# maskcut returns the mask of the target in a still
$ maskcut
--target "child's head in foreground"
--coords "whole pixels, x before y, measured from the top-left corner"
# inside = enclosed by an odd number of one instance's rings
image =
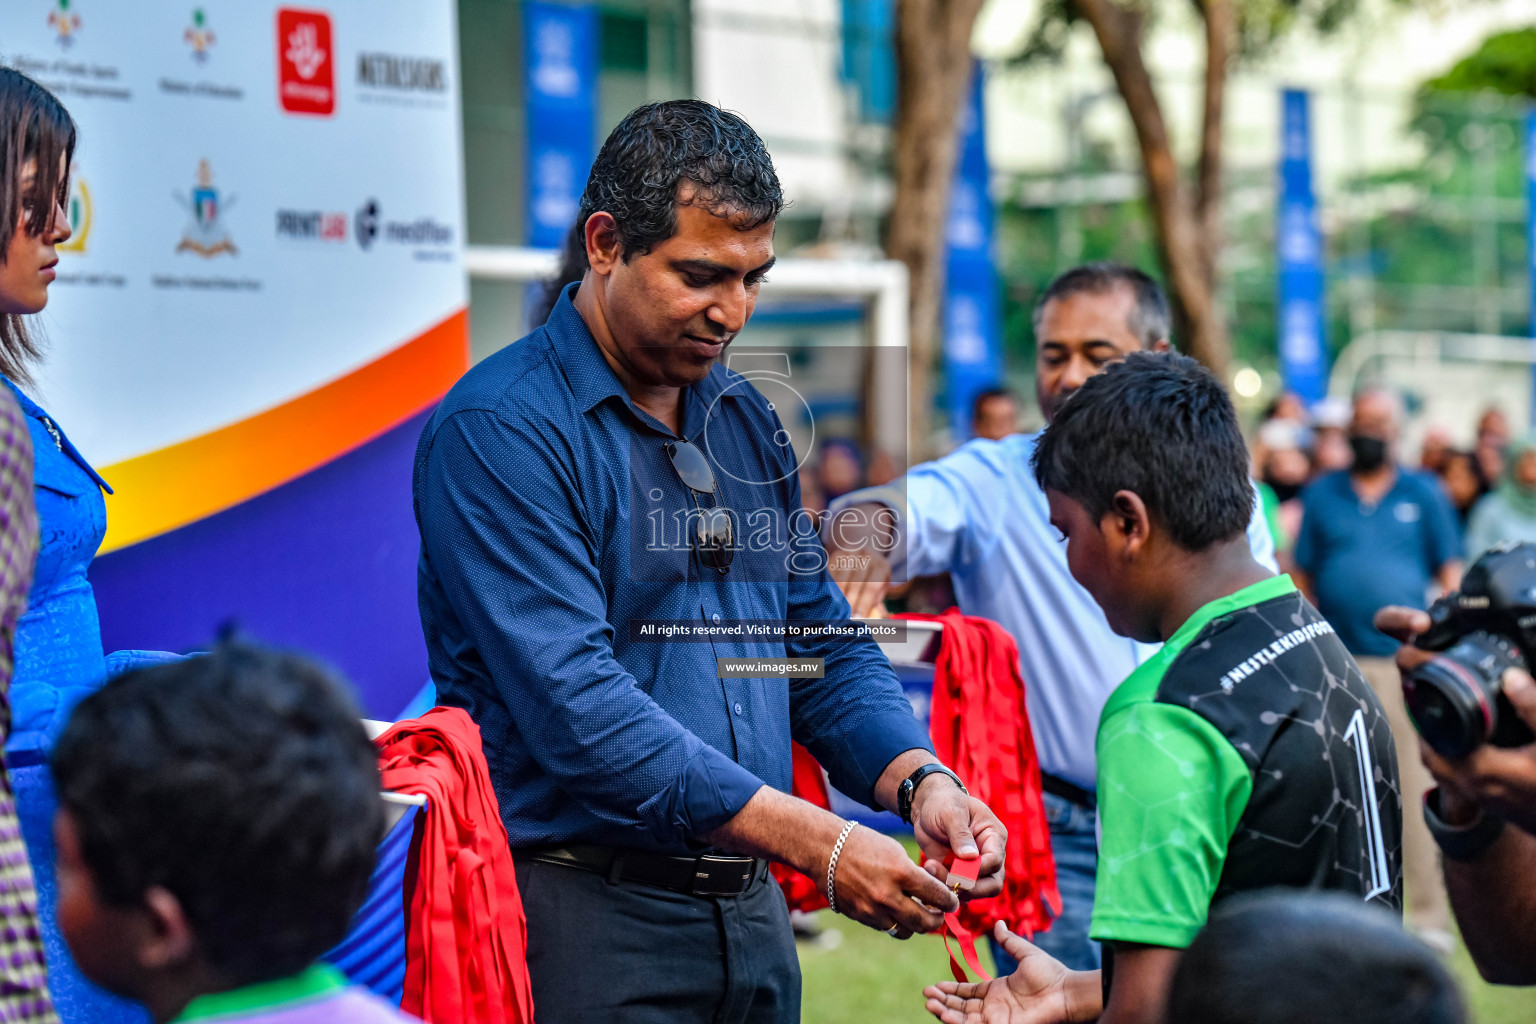
[[[1051,521],[1065,536],[1070,571],[1098,602],[1115,632],[1149,643],[1163,639],[1157,628],[1160,610],[1180,571],[1190,569],[1191,559],[1232,543],[1246,545],[1246,531],[1252,515],[1254,494],[1248,475],[1249,457],[1232,403],[1221,383],[1195,360],[1172,352],[1138,352],[1087,380],[1064,404],[1040,438],[1033,455],[1033,470],[1050,503]]]
[[[1343,894],[1276,890],[1231,901],[1218,910],[1182,956],[1172,983],[1166,1020],[1173,1024],[1289,1024],[1302,1021],[1347,1021],[1353,1024],[1464,1024],[1467,1018],[1458,989],[1449,971],[1429,948],[1405,933],[1396,916]]]
[[[301,658],[226,641],[206,656],[130,672],[80,702],[51,757],[61,807],[57,816],[59,925],[83,973],[105,988],[147,1004],[157,1017],[173,1016],[193,996],[295,975],[342,938],[366,891],[383,825],[376,754],[349,694],[316,665]]]

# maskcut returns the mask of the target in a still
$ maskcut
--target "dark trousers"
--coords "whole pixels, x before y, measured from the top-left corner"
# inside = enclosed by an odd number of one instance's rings
[[[612,883],[596,873],[517,857],[516,874],[528,923],[528,962],[538,1024],[588,1024],[598,1021],[680,1024],[795,1024],[800,1020],[801,976],[785,901],[777,885],[764,872],[744,895],[732,898],[699,897],[625,882]]]

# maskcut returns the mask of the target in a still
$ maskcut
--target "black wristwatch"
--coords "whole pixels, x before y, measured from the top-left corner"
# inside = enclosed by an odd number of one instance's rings
[[[1423,802],[1424,819],[1432,836],[1447,859],[1462,862],[1474,860],[1502,836],[1505,825],[1504,819],[1483,810],[1472,823],[1461,826],[1448,825],[1440,816],[1440,790],[1437,786],[1426,793]]]
[[[928,776],[938,773],[948,776],[962,792],[969,792],[957,774],[939,763],[930,763],[920,767],[899,785],[897,797],[897,809],[900,817],[906,824],[912,824],[911,816],[913,800],[917,789]]]

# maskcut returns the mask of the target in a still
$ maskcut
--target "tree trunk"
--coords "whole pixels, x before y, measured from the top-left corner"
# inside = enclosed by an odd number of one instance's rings
[[[1216,304],[1211,273],[1215,259],[1207,257],[1206,233],[1194,207],[1183,192],[1158,98],[1141,52],[1143,16],[1134,9],[1120,6],[1113,0],[1074,0],[1079,11],[1091,25],[1132,120],[1141,153],[1154,232],[1182,349],[1206,365],[1225,382],[1230,358],[1230,344],[1221,313]],[[1208,94],[1202,156],[1206,146],[1214,146],[1214,164],[1219,162],[1221,90],[1216,94],[1216,120],[1210,118],[1212,97]],[[1212,195],[1206,209],[1213,217],[1219,214],[1219,197]],[[1224,79],[1225,59],[1218,63]],[[1219,188],[1219,172],[1211,168]],[[1214,0],[1210,5],[1224,5],[1225,0]]]
[[[944,270],[944,229],[956,160],[961,106],[972,70],[970,36],[983,0],[897,0],[895,46],[898,90],[894,145],[895,188],[886,249],[888,257],[905,262],[910,274],[910,338],[909,413],[914,463],[928,455],[933,376]]]
[[[1222,160],[1223,116],[1228,67],[1234,46],[1236,29],[1235,13],[1229,0],[1195,0],[1195,6],[1204,19],[1207,59],[1205,73],[1201,147],[1198,166],[1195,201],[1195,218],[1204,254],[1203,270],[1209,288],[1215,293],[1218,283],[1216,264],[1222,242]]]

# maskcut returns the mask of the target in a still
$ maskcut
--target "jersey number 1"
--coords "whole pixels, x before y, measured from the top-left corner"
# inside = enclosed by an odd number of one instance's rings
[[[1374,769],[1362,710],[1357,709],[1344,736],[1345,741],[1353,746],[1360,775],[1368,859],[1370,863],[1371,887],[1364,897],[1367,901],[1391,889],[1374,779]]]

